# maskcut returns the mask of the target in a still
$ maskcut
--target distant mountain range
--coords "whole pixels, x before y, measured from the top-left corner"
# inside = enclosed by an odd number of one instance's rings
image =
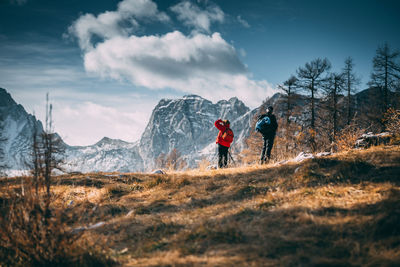
[[[154,109],[149,122],[140,140],[134,143],[112,139],[105,137],[94,145],[86,146],[70,146],[63,143],[65,151],[64,158],[65,163],[64,168],[68,171],[90,172],[97,171],[109,172],[113,171],[124,172],[148,171],[156,167],[155,160],[161,153],[168,154],[175,148],[179,151],[190,167],[194,167],[203,158],[212,159],[215,154],[215,139],[218,131],[214,126],[214,121],[219,118],[229,119],[236,136],[235,143],[239,147],[248,133],[253,112],[243,102],[236,98],[232,98],[227,101],[223,99],[215,104],[197,95],[187,95],[180,99],[162,99]],[[6,90],[0,88],[0,113],[5,129],[2,134],[4,141],[0,142],[5,154],[5,162],[8,174],[17,174],[26,169],[32,153],[32,139],[35,123],[39,132],[43,131],[42,123],[33,116],[27,113],[23,107],[15,102]]]
[[[65,163],[64,168],[68,171],[91,172],[98,171],[113,172],[111,171],[126,172],[148,171],[157,167],[154,160],[161,154],[168,154],[174,149],[178,150],[189,167],[195,167],[202,158],[210,160],[214,158],[216,151],[215,139],[218,131],[214,126],[214,121],[219,118],[228,119],[235,134],[234,149],[240,152],[245,146],[245,140],[252,130],[252,120],[260,108],[251,110],[241,101],[237,97],[215,103],[196,95],[188,95],[178,99],[161,99],[153,110],[151,117],[139,141],[132,143],[105,137],[94,145],[88,146],[70,146],[64,143],[65,155]],[[4,153],[3,161],[0,165],[7,166],[7,171],[10,175],[17,174],[26,169],[32,153],[32,138],[35,125],[39,132],[43,131],[42,123],[33,116],[27,113],[23,107],[15,102],[6,90],[0,88],[0,121],[3,128],[0,138],[0,147]],[[367,106],[373,106],[373,99],[377,89],[369,89],[356,94],[354,98],[356,110],[360,110],[364,113],[368,112]],[[306,124],[309,117],[309,110],[304,108],[307,104],[306,97],[298,95],[294,104],[301,109],[291,118],[301,124]],[[263,106],[274,106],[277,117],[284,117],[285,108],[282,94],[277,93],[266,101]],[[345,97],[341,97],[342,106],[345,101]]]

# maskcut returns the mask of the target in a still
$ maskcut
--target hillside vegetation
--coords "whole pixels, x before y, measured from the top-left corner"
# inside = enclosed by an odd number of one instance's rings
[[[72,216],[65,227],[70,230],[88,226],[93,228],[81,231],[81,240],[96,247],[111,260],[101,262],[105,264],[119,263],[126,266],[336,266],[399,266],[400,259],[400,147],[377,147],[361,151],[354,151],[282,165],[255,166],[206,171],[197,170],[164,174],[140,174],[98,173],[57,176],[53,182],[53,200],[51,204],[53,210],[63,210]],[[6,187],[16,189],[21,183],[21,177],[1,181],[3,215],[7,210]]]

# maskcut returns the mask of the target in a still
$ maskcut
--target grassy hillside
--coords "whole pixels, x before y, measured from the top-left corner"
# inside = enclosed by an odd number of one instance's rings
[[[51,206],[75,214],[68,227],[90,226],[100,222],[106,223],[95,228],[84,231],[82,238],[91,244],[101,244],[103,251],[121,264],[132,266],[278,266],[398,266],[400,262],[400,147],[379,147],[361,151],[355,151],[278,166],[270,165],[227,169],[223,170],[178,172],[164,175],[151,174],[91,174],[62,176],[55,178],[53,187],[54,199]],[[8,183],[1,181],[2,191],[6,185],[20,184],[20,179],[11,179]]]

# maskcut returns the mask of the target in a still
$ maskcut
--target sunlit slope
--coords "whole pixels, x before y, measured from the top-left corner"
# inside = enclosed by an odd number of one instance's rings
[[[222,266],[236,265],[241,266],[347,266],[351,265],[392,266],[400,263],[400,147],[383,147],[360,151],[353,151],[332,156],[312,159],[303,162],[276,166],[272,165],[209,171],[194,171],[170,173],[165,175],[145,174],[91,174],[57,177],[54,182],[54,193],[60,196],[58,205],[66,205],[68,209],[83,208],[87,211],[79,220],[88,226],[100,223],[97,227],[86,231],[84,236],[91,239],[105,240],[110,249],[109,253],[125,266],[189,266],[193,265]]]

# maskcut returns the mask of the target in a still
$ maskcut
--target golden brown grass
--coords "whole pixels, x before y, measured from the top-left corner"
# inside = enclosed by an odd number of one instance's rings
[[[87,210],[80,208],[70,209],[60,198],[61,194],[67,192],[75,196],[75,191],[61,187],[57,188],[60,193],[51,192],[50,201],[42,186],[37,192],[28,177],[13,180],[11,184],[4,180],[0,196],[1,203],[0,210],[1,214],[0,221],[0,266],[95,266],[108,266],[116,263],[103,251],[101,239],[95,241],[92,237],[81,239],[83,232],[73,232],[74,225],[83,221],[84,216],[80,216]]]
[[[104,225],[84,232],[83,238],[90,241],[105,240],[104,250],[124,266],[347,266],[397,266],[400,261],[400,147],[377,147],[361,151],[354,150],[327,157],[312,159],[303,162],[283,165],[259,165],[219,170],[192,170],[184,172],[172,172],[165,175],[128,173],[103,173],[59,176],[54,180],[54,191],[59,197],[53,205],[70,209],[85,208],[87,212],[75,218],[81,225],[88,226],[104,221]],[[10,179],[10,183],[18,184],[17,179]]]

